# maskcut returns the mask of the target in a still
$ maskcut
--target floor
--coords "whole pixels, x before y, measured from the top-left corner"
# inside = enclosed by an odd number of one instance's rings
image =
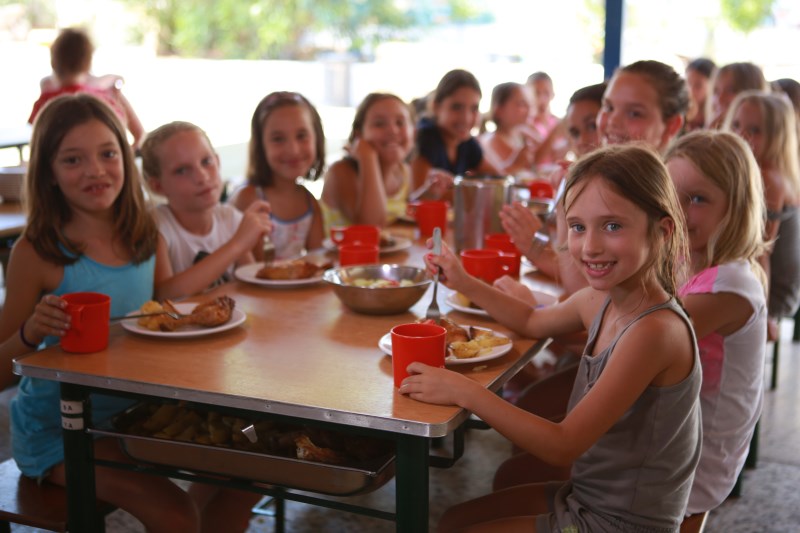
[[[800,343],[791,343],[792,324],[785,320],[781,332],[780,382],[776,390],[766,392],[761,427],[761,441],[757,467],[745,472],[742,496],[728,501],[711,513],[705,531],[709,533],[756,533],[800,531],[800,413],[800,386]],[[466,455],[451,469],[432,469],[430,482],[431,530],[434,530],[436,518],[450,505],[483,494],[489,490],[495,467],[508,455],[509,443],[493,431],[470,430],[467,435]],[[387,532],[394,531],[393,524],[381,520],[289,502],[287,506],[286,531],[292,533],[314,533]],[[112,533],[143,532],[141,525],[121,510],[107,517],[107,532]],[[391,510],[394,502],[394,483],[390,482],[379,490],[358,498],[359,502]],[[271,533],[274,529],[273,518],[254,514],[248,533]],[[11,389],[0,393],[0,427],[7,428],[7,405],[13,393]],[[7,431],[0,431],[0,461],[9,456]],[[36,530],[12,525],[12,532],[29,533]]]

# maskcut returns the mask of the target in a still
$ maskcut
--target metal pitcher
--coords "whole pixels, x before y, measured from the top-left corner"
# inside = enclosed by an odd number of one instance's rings
[[[455,219],[454,224],[455,242],[456,254],[465,249],[482,248],[485,234],[503,232],[499,214],[502,206],[511,202],[513,182],[513,177],[481,176],[473,176],[467,177],[459,176],[454,179],[454,205]]]

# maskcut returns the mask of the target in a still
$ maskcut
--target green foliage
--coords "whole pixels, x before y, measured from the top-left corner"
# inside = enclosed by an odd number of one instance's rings
[[[763,23],[771,15],[774,0],[720,0],[722,15],[733,28],[744,33],[749,33]]]

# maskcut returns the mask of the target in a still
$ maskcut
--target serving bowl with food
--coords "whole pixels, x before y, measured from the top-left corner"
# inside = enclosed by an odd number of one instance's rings
[[[430,276],[424,268],[402,265],[382,264],[384,265],[359,265],[328,269],[323,276],[324,281],[333,286],[336,296],[349,308],[360,313],[375,315],[386,315],[403,313],[420,300],[432,281]]]

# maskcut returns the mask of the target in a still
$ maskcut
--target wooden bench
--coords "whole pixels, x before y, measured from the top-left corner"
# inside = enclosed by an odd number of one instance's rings
[[[13,459],[0,463],[0,533],[10,533],[10,523],[18,524],[51,531],[67,532],[67,512],[66,489],[57,485],[46,483],[39,485],[36,481],[22,475]],[[114,506],[98,501],[98,507],[104,515],[114,510]]]

